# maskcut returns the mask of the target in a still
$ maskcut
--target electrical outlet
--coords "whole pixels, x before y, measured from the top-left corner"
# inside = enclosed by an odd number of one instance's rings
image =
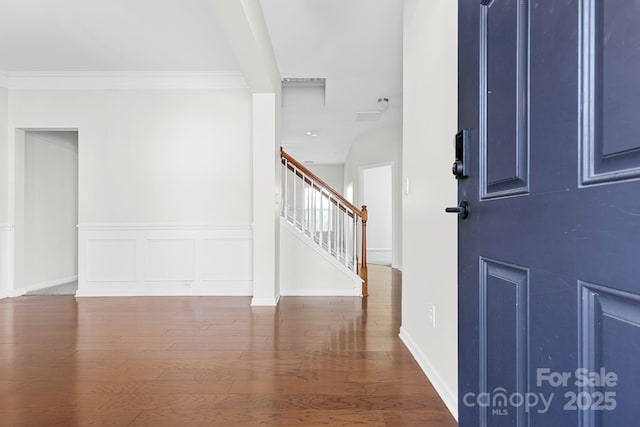
[[[435,305],[429,303],[428,308],[428,318],[430,323],[433,328],[436,328],[436,309]]]

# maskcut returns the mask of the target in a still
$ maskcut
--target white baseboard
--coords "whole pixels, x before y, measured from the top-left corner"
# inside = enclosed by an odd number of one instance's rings
[[[385,265],[392,265],[393,255],[391,248],[367,248],[367,257],[368,263],[372,264]]]
[[[455,419],[458,420],[458,399],[456,394],[452,392],[440,375],[437,370],[418,346],[415,341],[405,329],[401,326],[399,336],[400,338],[411,353],[416,361],[419,365]]]
[[[116,224],[79,224],[79,289],[76,296],[82,297],[97,296],[249,296],[253,295],[252,236],[251,226],[156,224]]]
[[[253,283],[249,281],[247,282],[217,282],[215,286],[207,285],[195,285],[185,286],[179,283],[147,283],[148,288],[143,288],[135,284],[110,283],[96,286],[92,286],[88,289],[79,289],[76,293],[75,297],[117,297],[124,296],[128,297],[147,296],[251,296]]]
[[[12,296],[12,292],[14,277],[14,229],[13,225],[7,224],[0,224],[0,299]]]
[[[32,291],[50,287],[60,285],[76,282],[78,279],[78,275],[72,276],[39,283],[23,287],[19,289],[16,289],[13,291],[11,296],[16,297],[24,295],[27,293]]]
[[[278,296],[279,297],[269,298],[258,298],[254,297],[251,302],[251,306],[258,307],[274,307],[278,305],[280,297]]]
[[[352,289],[281,289],[281,296],[296,296],[328,297],[338,296],[340,297],[344,296],[349,297],[360,297],[362,292],[361,287],[355,287]]]

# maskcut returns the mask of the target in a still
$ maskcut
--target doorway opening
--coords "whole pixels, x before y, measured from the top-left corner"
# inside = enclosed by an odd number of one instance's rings
[[[16,255],[15,295],[74,295],[77,289],[78,269],[78,130],[19,130],[16,140],[16,225],[15,235]]]
[[[368,211],[372,213],[367,223],[367,263],[392,266],[393,260],[393,168],[391,164],[380,165],[368,166],[360,168],[360,185],[361,205],[366,205]]]

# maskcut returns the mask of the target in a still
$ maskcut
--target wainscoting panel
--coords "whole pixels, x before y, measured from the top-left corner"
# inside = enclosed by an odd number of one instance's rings
[[[13,287],[13,258],[14,260],[13,253],[14,248],[13,241],[13,235],[14,231],[12,225],[0,224],[0,298],[4,298],[11,295],[10,289]]]
[[[87,269],[86,276],[88,281],[95,282],[136,282],[137,278],[136,253],[136,249],[137,239],[131,239],[89,238],[87,241]]]
[[[202,277],[204,281],[232,280],[243,281],[252,281],[252,242],[248,239],[207,239],[202,241],[202,249],[201,253],[203,258],[201,263],[202,269]]]
[[[146,242],[146,278],[151,281],[183,281],[190,282],[195,280],[195,266],[196,262],[195,253],[195,239],[148,239]]]
[[[252,259],[252,235],[251,226],[229,226],[150,224],[80,224],[79,229],[79,287],[77,296],[163,296],[227,295],[250,296],[253,292]]]

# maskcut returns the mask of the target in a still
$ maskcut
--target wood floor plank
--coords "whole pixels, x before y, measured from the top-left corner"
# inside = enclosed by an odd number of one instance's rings
[[[177,412],[162,410],[158,411],[143,411],[130,426],[139,427],[174,426],[183,425],[207,427],[211,426],[211,418],[216,419],[219,425],[238,425],[246,427],[259,426],[326,426],[343,427],[357,426],[380,427],[387,426],[383,414],[379,411],[357,411],[353,412],[337,411],[316,411],[302,410],[276,411],[252,410],[248,411],[230,410],[215,410],[181,411]]]
[[[401,275],[392,269],[372,266],[370,272],[369,297],[283,297],[278,307],[250,307],[250,297],[145,297],[119,298],[23,297],[0,301],[0,360],[0,425],[21,426],[197,426],[201,425],[272,426],[454,426],[455,421],[398,336],[401,314]]]
[[[90,412],[58,409],[53,409],[33,411],[34,410],[26,408],[17,410],[0,410],[0,419],[3,426],[30,427],[40,427],[44,426],[53,427],[101,427],[128,426],[134,421],[141,411],[137,410],[117,411],[99,411],[92,408]]]

